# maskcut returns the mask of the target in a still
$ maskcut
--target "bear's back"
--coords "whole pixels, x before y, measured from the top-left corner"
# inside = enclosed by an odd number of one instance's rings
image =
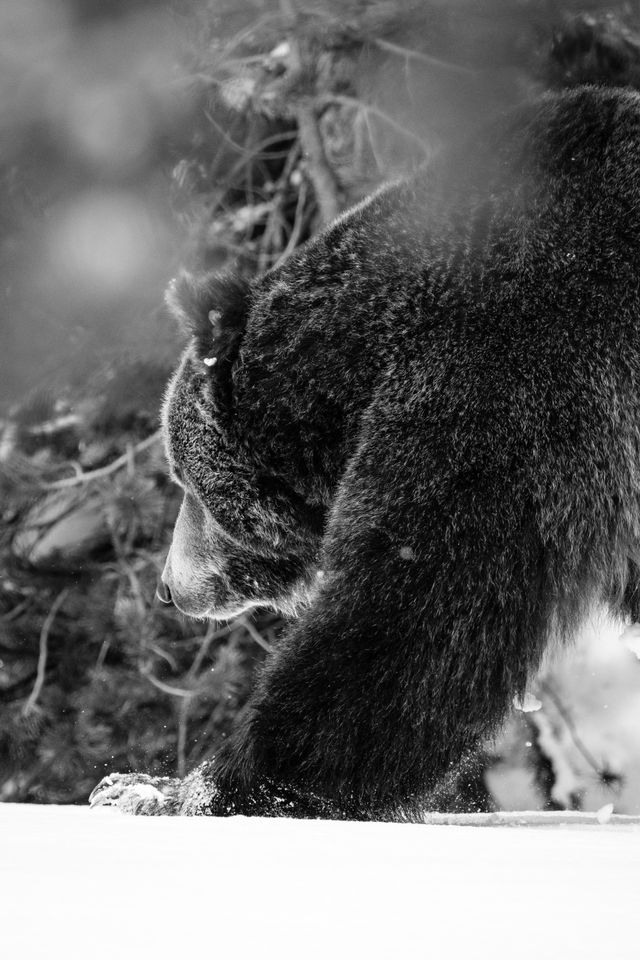
[[[236,402],[243,436],[260,445],[265,464],[304,494],[332,489],[356,443],[362,415],[382,377],[422,368],[425,388],[460,377],[460,388],[443,399],[449,419],[466,418],[470,432],[476,419],[505,419],[504,430],[513,432],[512,413],[517,408],[520,435],[535,434],[540,395],[555,391],[560,411],[594,404],[594,383],[600,380],[598,417],[604,421],[617,387],[617,371],[601,380],[616,356],[625,353],[635,373],[640,360],[637,329],[640,226],[640,97],[630,92],[582,88],[524,105],[493,123],[468,143],[451,147],[411,178],[386,187],[342,217],[277,270],[258,281],[238,368],[234,374]]]

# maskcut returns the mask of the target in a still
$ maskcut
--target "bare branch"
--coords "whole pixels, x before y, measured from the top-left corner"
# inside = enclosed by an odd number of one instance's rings
[[[259,270],[263,271],[273,264],[273,260],[279,257],[285,243],[285,238],[288,227],[282,211],[284,201],[288,191],[291,173],[300,155],[300,144],[297,139],[288,152],[287,160],[279,177],[273,199],[272,207],[268,217],[264,232],[260,243]]]
[[[28,607],[32,601],[30,597],[19,603],[9,611],[1,616],[0,617],[0,622],[10,622],[13,620],[18,618]]]
[[[272,269],[275,269],[283,263],[293,251],[297,247],[304,222],[304,209],[306,201],[307,191],[306,181],[302,180],[298,194],[294,219],[293,227],[285,248],[274,264]]]
[[[473,77],[477,75],[477,71],[467,67],[452,63],[418,51],[407,48],[379,38],[373,38],[371,41],[374,46],[402,57],[407,60],[412,59],[418,60],[431,66],[437,69]]]
[[[177,756],[176,773],[179,778],[183,778],[186,773],[186,753],[188,722],[188,718],[191,705],[191,698],[182,698],[178,705],[177,738]]]
[[[337,217],[341,208],[339,200],[339,183],[327,159],[316,113],[317,106],[314,98],[308,95],[299,97],[295,110],[301,147],[308,162],[308,173],[315,192],[322,223],[327,224]],[[289,83],[292,84],[303,72],[299,41],[295,34],[297,15],[293,0],[280,0],[280,7],[289,32],[290,54],[290,66]]]
[[[540,690],[551,699],[565,724],[576,748],[596,774],[600,780],[606,779],[603,775],[604,771],[602,766],[583,742],[569,713],[555,690],[549,681],[540,681]]]
[[[186,675],[186,679],[190,682],[197,680],[198,676],[198,672],[209,650],[211,644],[213,640],[228,633],[228,629],[226,626],[222,628],[216,628],[215,621],[210,621],[205,634],[201,637],[194,638],[199,642],[199,647],[195,657]]]
[[[247,631],[255,642],[269,653],[273,652],[273,647],[269,642],[265,640],[253,624],[250,619],[243,615],[234,622],[241,624]]]
[[[378,117],[394,129],[420,145],[427,156],[430,152],[429,145],[417,134],[407,127],[401,124],[383,110],[371,104],[366,103],[358,98],[346,95],[332,94],[321,97],[322,103],[338,103],[365,111],[368,114],[372,114]]]
[[[151,671],[152,669],[150,665],[145,664],[140,667],[141,674],[155,687],[163,692],[175,697],[188,698],[195,696],[196,691],[187,689],[180,687],[167,684],[155,677]]]
[[[294,139],[296,135],[294,131],[282,131],[265,138],[252,146],[248,147],[236,141],[230,136],[222,125],[218,123],[210,112],[205,109],[204,114],[209,122],[231,148],[243,156],[230,171],[230,178],[247,163],[260,159],[271,160],[286,157],[290,152],[291,146],[278,151],[269,152],[266,148],[273,144],[290,139]]]
[[[339,191],[338,183],[334,173],[327,160],[319,128],[314,106],[310,103],[304,103],[297,106],[296,113],[301,144],[308,163],[308,173],[315,192],[322,224],[327,224],[336,218],[340,212]]]
[[[107,476],[124,467],[131,469],[132,460],[134,456],[155,444],[161,437],[163,431],[159,429],[144,440],[134,446],[129,446],[126,452],[110,464],[89,472],[80,473],[75,476],[55,481],[42,485],[42,489],[47,490],[61,489],[90,482]]]
[[[36,678],[32,691],[22,710],[22,715],[27,716],[34,710],[45,680],[47,658],[48,654],[48,637],[57,613],[69,591],[67,586],[58,595],[54,601],[43,623],[39,640],[39,655]]]

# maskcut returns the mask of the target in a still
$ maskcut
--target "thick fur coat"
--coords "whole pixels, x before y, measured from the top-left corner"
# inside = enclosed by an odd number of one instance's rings
[[[164,414],[168,457],[186,495],[164,576],[163,597],[194,616],[229,616],[253,604],[268,604],[298,616],[271,659],[234,738],[224,751],[185,781],[154,781],[134,775],[106,778],[94,798],[141,812],[254,813],[386,818],[409,816],[503,718],[514,696],[523,692],[551,636],[569,637],[595,603],[637,618],[640,530],[640,97],[630,92],[582,88],[527,104],[496,121],[471,142],[449,149],[410,179],[388,186],[346,214],[276,270],[248,284],[212,277],[181,279],[169,295],[175,311],[187,319],[193,336],[170,388]]]

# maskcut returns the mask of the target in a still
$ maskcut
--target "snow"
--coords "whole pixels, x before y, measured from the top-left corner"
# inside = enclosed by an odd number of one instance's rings
[[[609,822],[613,813],[614,807],[614,803],[609,803],[602,806],[596,813],[596,818],[598,823],[603,824]]]
[[[448,960],[452,958],[535,960],[624,960],[638,957],[637,883],[640,864],[639,819],[614,816],[602,826],[591,816],[520,814],[462,818],[425,825],[365,824],[235,818],[132,818],[113,810],[0,804],[0,948],[4,957],[37,958],[199,958],[303,960]]]
[[[522,698],[514,697],[513,701],[513,705],[516,710],[526,713],[539,711],[542,707],[542,702],[538,699],[530,692],[526,692]]]
[[[640,625],[635,623],[625,629],[620,636],[620,641],[640,660]]]

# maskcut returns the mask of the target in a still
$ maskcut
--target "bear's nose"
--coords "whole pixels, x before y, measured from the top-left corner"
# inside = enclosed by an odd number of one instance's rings
[[[164,604],[168,605],[172,605],[173,603],[171,592],[167,584],[161,579],[160,579],[157,586],[156,593],[157,598]]]

